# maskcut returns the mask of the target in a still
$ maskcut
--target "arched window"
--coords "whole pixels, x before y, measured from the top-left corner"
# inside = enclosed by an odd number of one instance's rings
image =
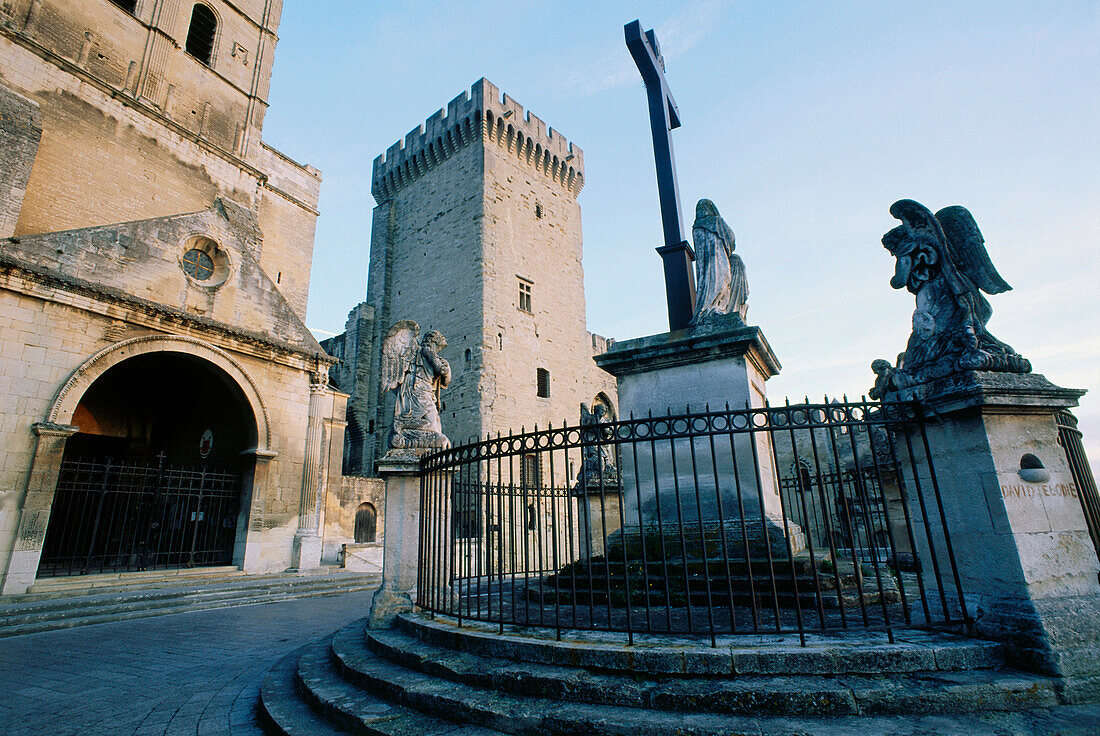
[[[213,60],[213,54],[217,30],[217,19],[212,9],[201,3],[196,3],[193,9],[185,46],[186,52],[205,64],[211,65]]]
[[[111,0],[112,3],[129,13],[132,14],[136,13],[137,0]]]
[[[376,541],[376,535],[377,515],[376,508],[370,503],[365,502],[360,504],[356,512],[354,530],[354,539],[355,543],[367,543]]]

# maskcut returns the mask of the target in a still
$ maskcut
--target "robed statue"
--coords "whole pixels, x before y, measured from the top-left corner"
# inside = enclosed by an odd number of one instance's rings
[[[578,477],[578,483],[591,489],[618,487],[620,482],[619,475],[612,453],[611,440],[614,436],[614,429],[610,426],[615,420],[614,407],[602,396],[597,396],[591,409],[584,401],[580,405],[580,426],[583,445],[582,454],[582,467]]]
[[[735,245],[734,234],[710,199],[702,199],[698,202],[692,231],[696,261],[696,300],[694,314],[690,324],[695,327],[714,315],[736,314],[744,321],[747,311],[748,284],[744,265],[740,257],[734,253]]]
[[[1031,371],[1031,363],[985,329],[992,313],[991,305],[981,293],[998,294],[1012,289],[994,268],[985,246],[984,239],[971,213],[962,206],[946,207],[935,214],[914,200],[902,199],[891,206],[890,213],[902,223],[885,234],[882,240],[884,246],[896,259],[895,273],[889,284],[895,289],[906,289],[915,295],[917,305],[912,318],[913,328],[906,349],[893,368],[880,358],[873,366],[878,377],[874,394],[880,396],[968,370],[1026,373]]]
[[[389,448],[398,450],[415,448],[444,449],[450,447],[450,442],[442,432],[439,410],[441,390],[449,384],[451,373],[448,363],[438,353],[447,346],[442,333],[431,329],[420,341],[420,327],[415,321],[402,320],[392,326],[383,340],[381,362],[381,387],[383,392],[394,390],[396,394],[393,422],[388,438]]]

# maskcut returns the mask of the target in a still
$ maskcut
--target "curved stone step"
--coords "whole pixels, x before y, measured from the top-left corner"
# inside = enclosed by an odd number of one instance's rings
[[[1014,712],[952,715],[860,716],[819,717],[803,716],[752,716],[645,709],[622,706],[567,702],[541,697],[518,697],[433,677],[403,667],[373,654],[366,648],[361,623],[338,632],[332,644],[343,677],[376,696],[428,714],[473,723],[511,734],[571,734],[593,736],[730,736],[772,734],[779,736],[839,736],[846,733],[873,736],[957,733],[970,736],[1039,735],[1093,736],[1100,721],[1100,706],[1066,706]]]
[[[324,645],[310,647],[301,654],[296,665],[296,677],[299,694],[314,712],[323,713],[329,722],[348,733],[379,736],[500,736],[500,732],[483,727],[458,723],[445,717],[438,717],[413,710],[396,702],[382,699],[356,686],[342,678],[332,658],[329,639],[325,639]],[[361,638],[362,630],[360,623],[358,629]]]
[[[467,621],[460,627],[454,621],[402,614],[396,621],[402,630],[432,645],[477,655],[541,664],[594,668],[607,671],[646,675],[866,675],[998,668],[1004,666],[1003,644],[914,629],[895,630],[895,644],[890,644],[885,634],[865,631],[821,635],[807,634],[807,647],[800,646],[798,634],[755,634],[719,636],[717,648],[699,645],[703,638],[635,634],[635,644],[628,647],[625,634],[613,632],[586,632],[573,639],[563,630],[563,640],[556,640],[553,629],[543,632],[506,626],[502,635],[496,626]]]
[[[306,648],[302,648],[283,658],[263,676],[257,706],[258,715],[266,733],[276,736],[347,736],[348,732],[335,727],[316,712],[299,696],[297,676],[298,662]]]
[[[913,673],[890,677],[801,675],[797,676],[741,676],[644,679],[594,672],[579,668],[534,664],[470,655],[428,644],[397,630],[367,631],[366,644],[372,652],[406,668],[478,688],[497,690],[516,696],[533,696],[592,704],[618,705],[663,710],[742,714],[823,715],[934,712],[1011,711],[1060,705],[1053,679],[1017,673],[981,670]],[[339,658],[348,633],[347,629],[334,639],[333,648]]]

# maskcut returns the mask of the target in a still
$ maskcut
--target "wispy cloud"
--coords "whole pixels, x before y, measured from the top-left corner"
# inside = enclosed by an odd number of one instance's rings
[[[681,56],[695,46],[714,30],[728,3],[717,0],[694,0],[655,27],[662,55],[667,63]],[[566,86],[574,95],[585,96],[640,81],[638,72],[625,48],[615,48],[594,63],[587,63],[566,76]]]

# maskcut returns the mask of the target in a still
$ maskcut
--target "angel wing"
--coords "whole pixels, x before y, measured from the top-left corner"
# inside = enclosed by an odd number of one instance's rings
[[[929,209],[914,200],[903,199],[895,202],[890,208],[890,214],[904,223],[890,231],[883,237],[883,243],[893,252],[905,238],[922,240],[939,245],[945,242],[942,227]]]
[[[395,388],[400,384],[409,363],[413,358],[418,345],[420,327],[416,322],[409,320],[401,320],[394,324],[387,333],[382,345],[381,374],[382,392],[388,391]]]
[[[935,216],[943,230],[950,257],[958,272],[966,276],[979,288],[989,294],[1000,294],[1012,288],[997,272],[990,259],[984,244],[984,239],[971,213],[964,207],[956,205],[939,210]]]

